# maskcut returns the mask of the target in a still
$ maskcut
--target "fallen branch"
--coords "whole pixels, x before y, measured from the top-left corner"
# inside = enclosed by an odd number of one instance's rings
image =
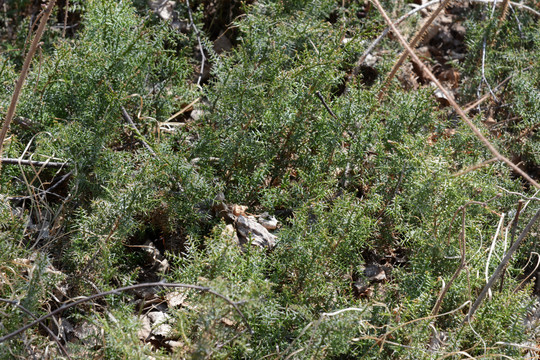
[[[15,113],[20,93],[26,79],[32,59],[39,46],[41,38],[44,32],[47,22],[57,0],[50,0],[46,7],[42,13],[42,17],[34,38],[25,59],[21,72],[17,81],[13,95],[0,133],[0,156],[1,158],[3,147],[3,143]]]
[[[316,91],[316,94],[322,103],[325,108],[328,112],[333,118],[338,118],[328,105],[324,99],[324,98],[320,92],[318,91]]]
[[[485,297],[492,286],[508,263],[511,257],[521,244],[530,231],[535,222],[537,221],[540,216],[540,208],[527,225],[516,241],[511,247],[497,268],[492,275],[488,282],[484,287],[482,291],[470,309],[468,314],[463,321],[462,324],[469,322],[477,309]]]
[[[439,5],[436,10],[432,13],[428,19],[423,25],[411,41],[409,45],[411,48],[415,48],[416,46],[421,40],[425,35],[428,29],[436,18],[437,18],[441,11],[445,9],[449,4],[450,0],[443,0]],[[407,50],[404,50],[397,61],[392,68],[389,74],[383,84],[379,92],[378,96],[378,100],[381,101],[384,97],[386,95],[386,91],[397,72],[408,56]]]
[[[202,90],[201,82],[203,75],[206,59],[206,57],[204,53],[204,48],[202,44],[200,33],[193,20],[192,11],[190,5],[189,0],[186,0],[187,10],[188,8],[188,14],[190,22],[190,26],[192,26],[195,32],[197,39],[202,59],[201,62],[201,66],[197,82],[197,86]]]
[[[13,158],[2,158],[1,161],[2,164],[15,165],[20,165],[36,167],[62,168],[68,164],[67,162],[57,162],[43,161],[25,160]]]
[[[526,173],[506,157],[501,154],[486,138],[467,116],[466,114],[454,99],[452,95],[446,90],[431,71],[418,57],[413,50],[408,44],[399,31],[392,22],[381,5],[378,0],[372,0],[387,23],[395,34],[399,41],[409,54],[411,58],[439,89],[443,94],[456,112],[469,127],[477,137],[497,159],[504,162],[519,175],[520,175],[536,188],[540,188],[540,184],[535,181]]]
[[[49,327],[47,327],[43,321],[39,321],[39,323],[42,327],[51,337],[56,343],[60,349],[63,354],[69,359],[71,359],[67,350],[62,344],[59,339],[52,331]],[[20,305],[18,301],[9,300],[9,299],[0,298],[0,302],[2,302],[10,304],[20,309],[32,318],[37,320],[37,316],[36,316],[30,311],[24,307],[25,306]]]
[[[55,315],[64,311],[70,308],[95,299],[114,294],[118,294],[122,292],[141,288],[152,287],[157,287],[184,288],[196,290],[203,292],[209,293],[224,300],[233,307],[242,319],[251,335],[253,332],[246,318],[237,305],[237,304],[224,295],[212,290],[211,288],[196,285],[175,283],[154,282],[152,283],[145,283],[128,286],[100,293],[85,297],[73,302],[65,304],[57,309],[35,320],[4,336],[0,337],[0,343],[1,343],[14,337],[28,329]]]
[[[155,152],[152,148],[145,140],[141,133],[139,131],[135,124],[126,110],[123,106],[121,106],[122,114],[125,120],[130,124],[133,129],[137,134],[144,145],[150,153],[154,156],[156,156]]]

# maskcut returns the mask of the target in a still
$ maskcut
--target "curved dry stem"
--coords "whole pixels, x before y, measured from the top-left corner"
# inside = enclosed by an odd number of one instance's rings
[[[411,48],[415,48],[416,46],[421,40],[425,35],[429,27],[437,17],[443,9],[444,10],[449,4],[451,0],[444,0],[431,15],[413,38],[409,45]],[[409,55],[406,50],[402,52],[400,57],[394,65],[382,86],[379,92],[378,97],[379,101],[383,99],[390,84],[392,80],[401,66],[405,61]]]
[[[57,0],[50,0],[46,7],[43,11],[40,24],[39,25],[29,50],[27,54],[18,80],[15,86],[15,89],[0,133],[0,158],[1,158],[3,147],[3,143],[14,116],[21,90],[23,86],[27,76],[32,59],[39,46],[40,41],[45,29],[47,22]]]
[[[152,287],[186,288],[209,293],[222,299],[232,306],[242,319],[251,335],[253,332],[246,318],[242,312],[238,307],[237,304],[227,297],[215,291],[210,288],[196,285],[175,283],[154,282],[152,283],[145,283],[128,286],[92,295],[64,305],[55,310],[4,336],[0,337],[0,343],[10,339],[48,318],[53,316],[70,308],[92,300],[98,298],[122,292],[141,288]]]
[[[71,358],[67,350],[62,344],[58,338],[52,331],[49,327],[47,327],[41,320],[39,323],[42,327],[51,337],[56,343],[62,352],[67,358],[71,360]],[[34,319],[37,319],[37,316],[36,316],[30,311],[24,307],[25,306],[20,305],[18,301],[9,300],[9,299],[0,298],[0,302],[2,302],[10,304],[20,309],[29,316]]]
[[[418,57],[388,16],[378,0],[372,0],[387,23],[413,60],[439,89],[444,95],[456,112],[473,132],[475,135],[497,159],[506,163],[509,167],[535,187],[540,189],[540,184],[533,179],[516,165],[506,157],[501,154],[487,139],[473,123],[468,117],[461,107],[457,103],[452,96],[442,85],[431,71]]]

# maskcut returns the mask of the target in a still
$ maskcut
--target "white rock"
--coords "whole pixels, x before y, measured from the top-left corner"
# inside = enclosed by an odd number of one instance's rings
[[[236,222],[236,226],[241,245],[242,244],[246,244],[250,239],[250,244],[262,247],[266,247],[271,248],[275,245],[277,237],[274,235],[268,232],[268,230],[256,221],[256,220],[242,216],[239,216]]]

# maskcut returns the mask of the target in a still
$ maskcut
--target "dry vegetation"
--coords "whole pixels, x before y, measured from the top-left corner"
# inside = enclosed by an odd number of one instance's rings
[[[272,0],[241,2],[237,0],[146,1],[80,0],[16,0],[0,2],[0,115],[3,123],[0,138],[0,358],[109,359],[229,358],[248,359],[309,359],[537,358],[540,354],[538,199],[540,168],[540,41],[539,12],[533,2],[492,1]]]

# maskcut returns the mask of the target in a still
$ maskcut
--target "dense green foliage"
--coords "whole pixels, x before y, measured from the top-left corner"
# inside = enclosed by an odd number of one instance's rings
[[[199,90],[192,71],[199,65],[196,32],[175,31],[140,1],[93,0],[71,4],[82,20],[72,36],[63,37],[61,27],[50,27],[26,81],[16,115],[32,122],[30,129],[15,121],[4,145],[4,157],[68,162],[62,170],[3,164],[0,176],[0,298],[15,300],[38,317],[59,306],[61,301],[154,279],[207,286],[237,302],[253,330],[251,335],[231,305],[207,293],[187,292],[183,307],[171,308],[173,338],[183,344],[172,352],[175,358],[216,358],[411,359],[474,356],[522,358],[526,352],[518,345],[538,339],[536,330],[524,327],[524,318],[532,306],[531,282],[521,283],[533,269],[527,259],[538,251],[538,230],[534,230],[508,267],[504,281],[481,306],[471,324],[462,325],[463,318],[510,245],[510,222],[522,196],[533,196],[534,190],[497,161],[463,174],[458,173],[493,157],[453,112],[437,103],[430,86],[405,91],[396,79],[384,102],[376,101],[379,87],[400,50],[392,39],[384,39],[375,69],[379,75],[372,86],[360,75],[344,84],[360,56],[385,26],[373,7],[364,18],[357,15],[367,9],[362,2],[267,0],[242,5],[246,14],[234,19],[234,48],[218,55],[202,30],[202,37],[212,68],[210,80]],[[540,33],[537,17],[526,11],[515,11],[500,27],[490,8],[473,5],[465,15],[467,57],[451,64],[461,72],[459,103],[467,103],[487,91],[484,83],[495,84],[513,76],[488,113],[479,110],[473,119],[492,143],[536,176],[540,161],[540,104]],[[170,350],[138,339],[140,305],[129,291],[71,309],[61,315],[75,325],[88,321],[104,329],[94,343],[66,342],[71,358],[171,358]],[[228,232],[225,221],[212,210],[222,196],[227,204],[248,204],[250,213],[276,215],[281,223],[273,250],[239,246]],[[21,32],[0,48],[0,115],[5,116],[20,67],[26,20],[16,18],[30,3],[16,0],[0,18]],[[63,358],[56,345],[36,327],[0,345],[0,358],[26,357],[30,346],[43,356],[48,345],[51,358]],[[163,122],[200,96],[201,118],[188,120],[173,133],[159,132]],[[149,239],[161,247],[171,265],[164,274],[149,269],[140,247]],[[0,316],[2,336],[32,320],[28,314],[4,302]],[[466,266],[453,283],[436,318],[430,317],[442,287],[449,282],[459,265],[462,235],[465,240]],[[364,279],[364,268],[374,262],[386,266],[386,280],[377,283]],[[193,15],[198,26],[212,2],[195,2]],[[533,200],[521,213],[517,233],[537,210]],[[65,176],[56,196],[35,196]],[[409,9],[404,2],[382,2],[397,15]],[[135,132],[122,116],[123,106],[140,129]],[[481,50],[484,38],[497,34],[484,55]],[[445,339],[440,349],[429,345],[441,332]],[[179,17],[189,19],[186,4],[178,4]],[[492,248],[492,242],[502,216],[505,224]],[[417,14],[402,25],[407,30],[419,21]],[[327,111],[316,93],[321,94],[336,116]],[[482,124],[490,118],[498,122],[492,129]],[[360,282],[370,289],[357,290]]]

